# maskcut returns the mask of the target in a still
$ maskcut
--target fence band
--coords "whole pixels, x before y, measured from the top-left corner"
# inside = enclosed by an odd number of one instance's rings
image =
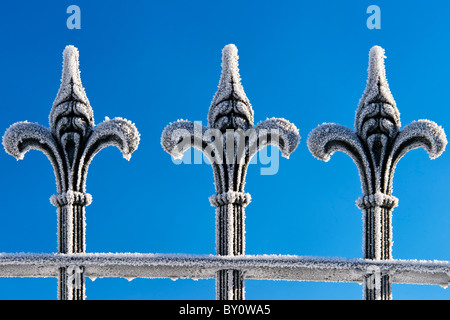
[[[395,197],[391,195],[387,195],[380,192],[376,192],[378,193],[363,196],[357,199],[356,204],[359,209],[366,209],[376,207],[382,207],[390,209],[397,207],[398,203],[398,199]]]
[[[92,197],[91,195],[87,193],[83,193],[75,191],[68,191],[57,195],[53,195],[50,199],[50,202],[56,207],[62,207],[66,205],[79,205],[86,206],[90,205],[92,201]]]
[[[229,204],[239,204],[243,206],[244,207],[248,205],[251,201],[251,197],[249,193],[230,191],[223,193],[214,195],[209,198],[211,205],[217,207],[223,206]]]

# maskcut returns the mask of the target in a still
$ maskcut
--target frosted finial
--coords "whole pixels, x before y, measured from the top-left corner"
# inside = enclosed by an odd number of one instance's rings
[[[86,177],[89,165],[94,156],[102,149],[108,146],[115,146],[119,148],[125,158],[129,159],[131,155],[137,148],[140,140],[138,132],[134,124],[127,120],[121,118],[109,119],[95,126],[93,118],[93,112],[81,84],[78,57],[78,50],[72,46],[67,46],[64,51],[64,59],[61,86],[50,113],[50,129],[46,128],[38,124],[25,122],[17,122],[8,129],[3,137],[3,142],[6,152],[21,160],[27,151],[34,149],[43,151],[49,158],[54,168],[59,195],[74,191],[84,193],[86,185]]]
[[[89,106],[89,100],[88,100],[81,82],[79,66],[79,53],[77,48],[71,45],[65,47],[63,54],[64,59],[63,64],[63,69],[61,81],[61,85],[56,98],[53,104],[55,106],[65,101],[70,100],[77,100]]]
[[[382,102],[387,103],[395,107],[396,105],[395,101],[390,91],[386,77],[385,66],[384,62],[385,56],[385,50],[379,46],[373,46],[370,51],[369,56],[368,78],[366,87],[363,95],[360,101],[359,106],[361,108],[366,106],[371,103]]]
[[[350,155],[358,167],[360,174],[362,187],[364,195],[374,195],[380,192],[391,196],[394,171],[398,161],[409,151],[420,147],[425,149],[433,159],[441,155],[445,148],[447,140],[443,129],[434,122],[426,120],[415,121],[401,129],[400,115],[388,86],[385,73],[384,58],[384,49],[378,46],[374,46],[370,49],[367,86],[355,115],[355,131],[343,126],[333,123],[323,124],[313,130],[308,138],[308,148],[315,157],[321,160],[328,161],[333,153],[337,151],[342,151]]]
[[[92,126],[94,125],[93,111],[81,82],[79,66],[79,53],[77,48],[71,45],[65,47],[63,54],[63,68],[60,88],[56,97],[53,103],[53,107],[49,117],[50,127],[53,129],[62,113],[66,113],[67,106],[64,103],[76,102],[75,114],[80,115]]]
[[[401,126],[400,118],[400,114],[398,110],[394,99],[390,91],[386,77],[386,73],[384,61],[385,57],[385,53],[384,49],[378,46],[373,46],[370,51],[369,56],[368,78],[365,90],[355,114],[355,128],[358,134],[364,139],[373,134],[382,132],[392,138],[396,135]]]
[[[181,158],[183,153],[191,147],[196,148],[203,152],[212,163],[226,163],[235,165],[250,159],[260,150],[269,145],[277,146],[282,151],[282,155],[287,158],[296,148],[300,139],[299,132],[295,125],[283,118],[271,118],[254,125],[253,110],[240,82],[237,48],[233,43],[224,47],[222,51],[222,72],[218,88],[210,107],[208,115],[208,128],[186,120],[179,120],[168,125],[164,130],[161,137],[161,144],[165,151],[177,159]],[[228,135],[227,129],[236,130],[234,139],[238,139],[239,135],[237,131],[241,130],[253,138],[240,140],[235,144],[244,147],[245,152],[230,152],[226,157],[222,158],[226,153],[222,147],[225,143]],[[227,192],[229,188],[244,187],[239,181],[229,185],[220,192]],[[238,155],[246,154],[245,160],[238,159]],[[221,177],[223,173],[217,173],[217,177]],[[246,176],[238,175],[240,180]],[[220,181],[216,181],[220,190]],[[222,136],[221,140],[218,136]]]
[[[225,46],[222,52],[222,72],[217,92],[214,97],[211,104],[208,116],[208,121],[209,127],[219,129],[223,131],[227,129],[241,129],[246,130],[253,125],[253,110],[241,84],[238,65],[238,55],[236,46],[232,44]]]

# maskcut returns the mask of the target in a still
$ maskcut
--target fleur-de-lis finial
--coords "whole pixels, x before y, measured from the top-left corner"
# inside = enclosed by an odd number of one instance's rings
[[[61,138],[61,134],[65,131],[73,130],[80,131],[85,137],[91,128],[95,126],[93,112],[81,82],[79,66],[79,51],[73,46],[67,46],[63,54],[63,68],[60,88],[54,101],[52,109],[49,116],[49,124],[53,134]],[[60,118],[64,118],[63,122]]]
[[[337,151],[345,152],[353,159],[359,170],[363,195],[357,202],[357,206],[363,210],[364,218],[364,258],[369,259],[383,260],[392,258],[391,249],[392,245],[391,216],[392,210],[397,204],[397,199],[392,196],[392,185],[395,168],[399,160],[410,150],[421,147],[427,151],[431,159],[439,157],[445,149],[447,140],[443,129],[434,122],[427,120],[421,120],[415,121],[401,129],[400,115],[389,88],[385,73],[384,51],[380,46],[375,46],[370,49],[367,85],[355,115],[355,131],[337,124],[323,124],[312,131],[307,141],[308,148],[315,157],[321,160],[328,161],[333,153]],[[381,285],[382,290],[375,290],[375,286],[366,285],[365,296],[369,298],[390,298],[390,285]],[[388,282],[388,275],[383,278]]]
[[[38,124],[26,122],[17,122],[7,129],[3,137],[3,144],[6,152],[18,159],[23,159],[25,153],[32,149],[42,150],[50,160],[54,168],[55,172],[58,193],[75,192],[85,193],[86,176],[88,167],[95,154],[105,147],[111,145],[117,146],[121,151],[126,159],[130,158],[132,153],[137,149],[139,142],[139,134],[135,126],[129,121],[121,118],[107,119],[95,127],[93,112],[81,83],[78,58],[78,50],[72,46],[67,46],[64,51],[63,73],[60,87],[49,116],[50,130]]]
[[[86,178],[89,165],[94,156],[102,149],[113,144],[118,147],[126,159],[130,159],[132,153],[137,149],[139,142],[139,134],[134,124],[127,120],[119,118],[104,121],[95,127],[93,112],[81,82],[79,66],[79,52],[74,46],[66,46],[63,55],[64,59],[61,85],[49,116],[50,129],[35,123],[23,122],[16,123],[7,129],[3,137],[3,144],[6,152],[18,159],[22,159],[28,150],[35,149],[44,152],[49,159],[54,169],[58,195],[51,196],[51,203],[58,208],[58,252],[63,253],[80,253],[85,251],[85,206],[89,205],[92,197],[86,193]],[[59,294],[60,299],[84,299],[84,286],[69,291],[67,284],[68,274],[62,267]]]
[[[184,151],[192,147],[200,150],[207,156],[211,163],[214,173],[216,192],[210,199],[211,204],[216,207],[216,250],[218,255],[243,255],[245,248],[244,231],[245,207],[250,201],[250,195],[244,192],[245,179],[248,166],[252,157],[265,146],[272,145],[279,147],[284,157],[288,157],[297,148],[300,138],[297,128],[287,120],[278,118],[268,119],[255,126],[252,107],[242,87],[239,73],[237,49],[232,43],[224,47],[222,54],[222,73],[217,91],[211,104],[208,115],[208,127],[184,120],[180,120],[167,126],[162,133],[161,142],[164,150],[176,158],[181,158]],[[243,279],[241,272],[237,270],[221,270],[217,276],[217,299],[243,299],[244,294]]]
[[[245,131],[253,126],[253,110],[241,84],[240,74],[239,74],[237,49],[235,45],[229,44],[223,48],[222,68],[222,72],[219,84],[218,89],[212,101],[208,115],[208,127],[215,128],[225,132],[226,129],[241,129]]]

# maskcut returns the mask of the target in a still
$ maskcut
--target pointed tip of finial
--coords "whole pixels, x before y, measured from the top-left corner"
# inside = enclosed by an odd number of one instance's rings
[[[65,47],[63,54],[63,68],[61,81],[61,85],[56,98],[53,104],[55,106],[65,101],[70,100],[77,100],[89,106],[89,102],[86,95],[83,87],[81,81],[79,66],[79,52],[77,48],[72,45],[69,45]]]
[[[220,81],[219,86],[218,93],[222,91],[228,92],[231,90],[239,89],[237,93],[241,93],[246,100],[248,100],[244,92],[241,84],[241,80],[239,72],[239,68],[238,59],[239,59],[237,47],[233,44],[228,44],[223,48],[222,53],[222,72]]]
[[[375,45],[373,46],[372,46],[369,52],[369,56],[375,55],[379,56],[383,58],[387,58],[385,56],[385,51],[381,46]]]
[[[238,59],[239,59],[237,47],[233,44],[227,44],[222,51],[222,72],[217,91],[211,103],[208,118],[209,127],[222,129],[235,127],[244,128],[253,126],[253,110],[242,86],[239,72]],[[236,115],[234,118],[229,115],[232,113]]]
[[[237,60],[238,58],[238,50],[235,44],[229,44],[225,46],[222,51],[223,57],[231,57]]]
[[[381,47],[376,45],[371,48],[369,54],[369,61],[368,74],[367,85],[358,107],[363,107],[368,105],[372,103],[381,102],[387,103],[395,107],[396,103],[390,91],[386,75],[384,59],[386,58],[385,54],[385,50]]]
[[[67,45],[64,50],[63,52],[63,56],[65,57],[70,55],[70,56],[74,55],[78,60],[79,55],[79,51],[78,50],[75,46],[71,45]]]

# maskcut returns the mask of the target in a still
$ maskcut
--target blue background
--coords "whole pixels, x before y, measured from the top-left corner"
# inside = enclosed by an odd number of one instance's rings
[[[259,1],[3,1],[0,6],[1,49],[0,54],[0,128],[6,129],[14,122],[26,120],[48,126],[48,115],[60,84],[63,48],[71,43],[79,49],[82,81],[94,111],[96,123],[118,116],[133,120],[141,134],[141,144],[128,163],[116,148],[108,148],[99,153],[91,164],[87,182],[87,191],[93,195],[93,202],[87,209],[87,252],[123,252],[215,254],[214,210],[207,198],[214,193],[212,169],[207,164],[175,165],[160,146],[160,136],[166,124],[181,118],[204,123],[220,77],[221,51],[227,43],[234,43],[239,49],[242,83],[254,109],[256,123],[271,116],[283,117],[296,124],[302,137],[299,147],[289,159],[281,158],[277,175],[261,175],[259,165],[250,165],[245,190],[252,195],[252,202],[246,209],[246,254],[286,254],[357,258],[362,257],[362,219],[354,201],[362,194],[356,166],[347,155],[337,152],[327,164],[315,159],[307,150],[306,139],[310,131],[322,122],[335,122],[353,128],[354,114],[366,84],[369,49],[376,44],[386,49],[387,77],[404,125],[418,119],[431,119],[450,131],[450,60],[450,28],[448,22],[449,3],[441,1]],[[399,259],[450,260],[449,209],[450,154],[446,152],[438,159],[430,161],[425,150],[410,151],[399,163],[394,178],[394,195],[400,199],[393,215],[393,257]],[[0,151],[0,217],[0,252],[56,252],[56,210],[48,200],[56,192],[53,171],[46,156],[33,150],[20,162]],[[86,279],[87,299],[215,299],[215,280],[98,279],[93,281]],[[357,284],[246,280],[246,299],[362,299],[362,286]],[[57,279],[2,279],[0,283],[0,299],[56,299]],[[393,299],[450,299],[450,292],[438,286],[399,285],[393,286]],[[373,3],[381,7],[381,30],[368,30],[366,8]],[[68,30],[66,9],[71,3],[81,7],[81,30]]]

